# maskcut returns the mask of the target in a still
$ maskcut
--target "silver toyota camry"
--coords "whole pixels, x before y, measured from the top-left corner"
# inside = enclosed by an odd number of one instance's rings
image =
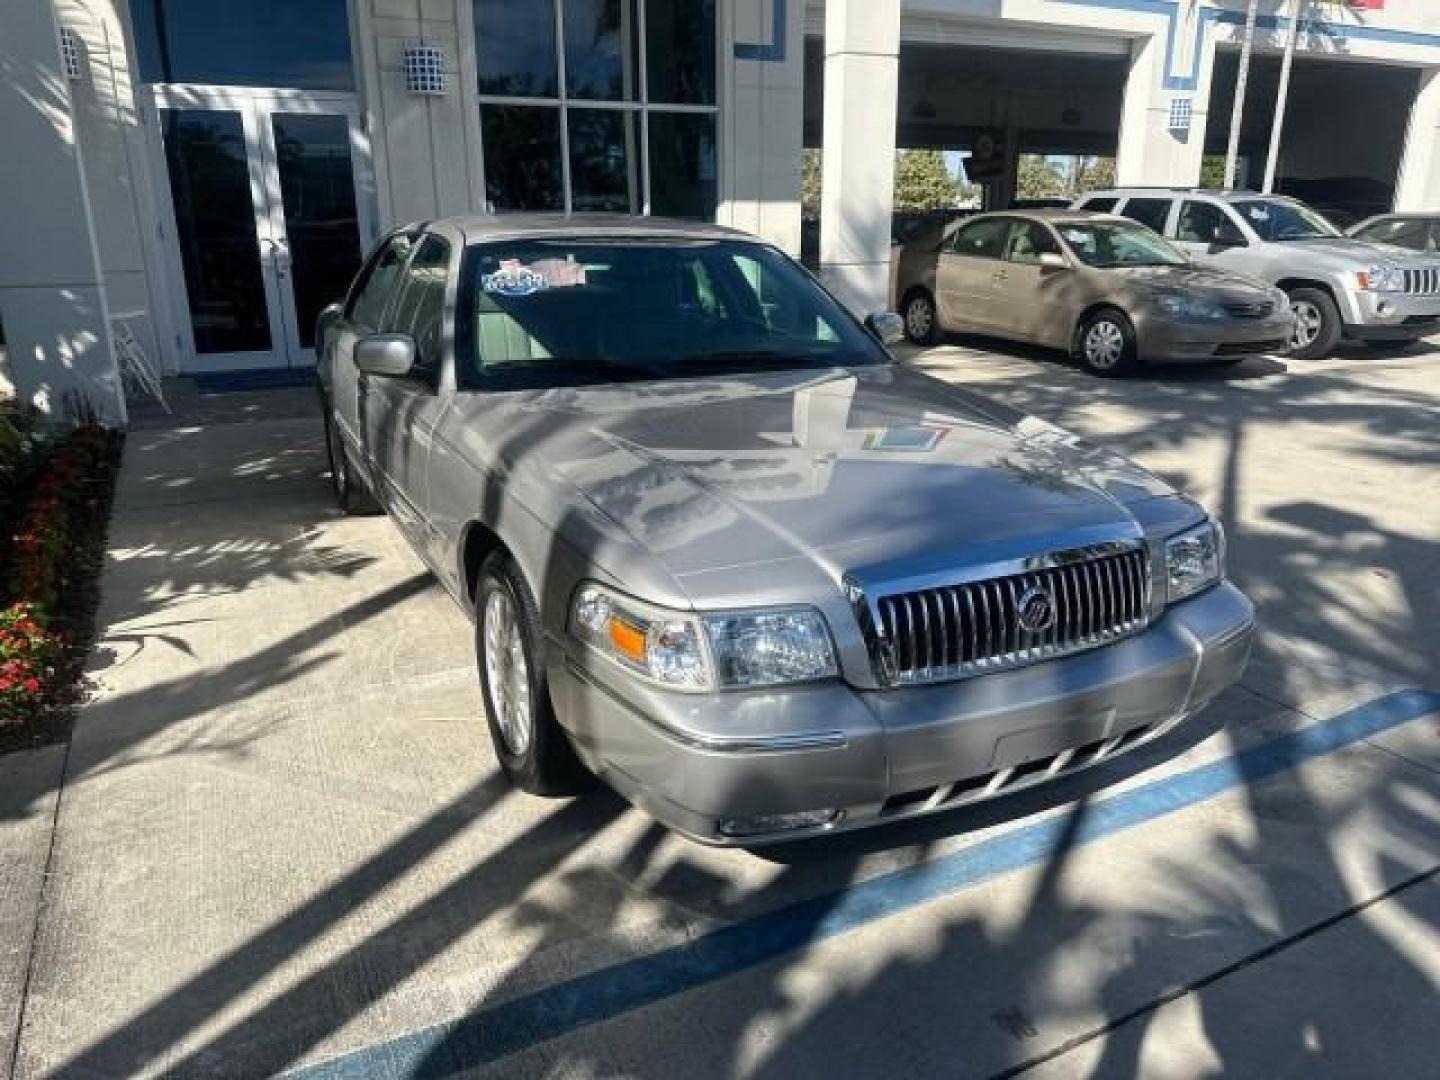
[[[381,506],[474,622],[477,663],[490,735],[503,770],[526,791],[570,794],[591,771],[664,823],[705,842],[750,845],[875,824],[1007,793],[1110,759],[1171,729],[1238,678],[1251,650],[1253,607],[1225,577],[1223,530],[1200,506],[1121,457],[1033,417],[905,368],[886,351],[901,331],[893,314],[857,321],[784,253],[747,235],[717,227],[640,218],[456,218],[396,230],[370,256],[343,303],[325,310],[317,333],[320,381],[335,497],[347,513]]]

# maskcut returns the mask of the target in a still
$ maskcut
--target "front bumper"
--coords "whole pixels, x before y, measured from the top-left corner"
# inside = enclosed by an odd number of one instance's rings
[[[1343,298],[1345,332],[1350,337],[1362,340],[1395,341],[1413,340],[1440,332],[1440,296],[1380,293],[1365,291],[1349,291]]]
[[[1267,318],[1215,322],[1183,321],[1156,314],[1140,320],[1136,327],[1140,355],[1145,361],[1158,363],[1179,362],[1200,362],[1228,358],[1282,353],[1288,348],[1294,333],[1294,317],[1288,308]]]
[[[634,803],[667,825],[706,843],[750,845],[875,824],[998,795],[1094,764],[1157,736],[1200,709],[1241,675],[1250,654],[1254,608],[1236,588],[1226,582],[1172,608],[1135,638],[1034,666],[935,685],[860,692],[838,681],[766,691],[708,695],[661,692],[626,679],[599,659],[552,648],[548,674],[554,706],[586,764]],[[720,822],[823,810],[837,811],[830,824],[739,836],[722,833]]]

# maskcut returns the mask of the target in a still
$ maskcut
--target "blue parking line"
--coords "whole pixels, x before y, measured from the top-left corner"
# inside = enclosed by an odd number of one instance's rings
[[[1053,850],[1068,824],[1062,815],[1024,826],[924,864],[882,874],[849,887],[841,894],[820,897],[715,930],[694,940],[557,984],[459,1019],[416,1031],[286,1075],[310,1080],[335,1080],[381,1076],[443,1077],[491,1062],[533,1045],[621,1015],[756,966],[802,948],[1044,860]],[[1440,693],[1406,690],[1384,696],[1325,721],[1282,735],[1235,755],[1128,790],[1092,805],[1072,840],[1079,846],[1198,804],[1241,785],[1255,783],[1440,709]]]

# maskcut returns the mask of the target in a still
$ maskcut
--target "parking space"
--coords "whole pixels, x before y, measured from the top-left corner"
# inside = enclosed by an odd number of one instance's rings
[[[383,518],[339,519],[328,504],[320,424],[289,396],[258,394],[132,434],[112,533],[95,700],[83,710],[68,761],[15,1059],[15,1075],[598,1076],[989,1076],[1032,1067],[1040,1076],[1425,1075],[1433,1068],[1433,1005],[1440,964],[1440,700],[1440,635],[1435,553],[1440,542],[1440,351],[1248,362],[1238,367],[1094,380],[1042,352],[967,340],[904,355],[905,362],[1115,446],[1206,502],[1228,526],[1231,573],[1258,603],[1261,637],[1249,675],[1204,716],[1136,754],[1055,786],[902,826],[761,852],[709,850],[675,837],[605,791],[558,803],[512,793],[501,781],[480,719],[469,626]],[[53,805],[54,781],[32,782],[0,809],[17,819]]]

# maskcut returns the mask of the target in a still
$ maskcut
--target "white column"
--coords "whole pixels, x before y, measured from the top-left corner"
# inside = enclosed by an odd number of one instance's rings
[[[1210,75],[1213,70],[1214,46],[1208,41],[1202,44],[1198,83],[1193,88],[1171,89],[1166,88],[1166,43],[1161,33],[1135,39],[1132,49],[1131,64],[1124,89],[1116,170],[1118,184],[1125,186],[1193,186],[1199,183],[1208,117]],[[1171,101],[1177,97],[1189,97],[1192,105],[1191,125],[1187,132],[1172,131],[1169,126]]]
[[[858,315],[887,308],[889,296],[891,222],[893,199],[901,0],[827,0],[826,10],[821,231],[821,273],[827,285]]]
[[[0,188],[6,200],[0,222],[0,314],[6,337],[9,364],[18,399],[58,420],[72,403],[84,402],[112,424],[124,424],[126,413],[109,327],[108,307],[67,80],[61,66],[53,0],[6,0],[0,7],[0,69],[7,73],[0,85],[0,128],[6,148],[0,158]]]
[[[1412,107],[1397,185],[1395,207],[1397,211],[1431,210],[1440,205],[1440,69],[1431,69],[1422,73],[1417,97]]]

